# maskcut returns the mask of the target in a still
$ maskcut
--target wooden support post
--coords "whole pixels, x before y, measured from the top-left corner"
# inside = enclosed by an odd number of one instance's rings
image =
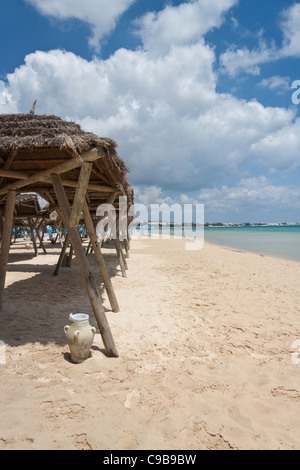
[[[4,223],[2,214],[0,211],[0,239],[2,240],[3,233]]]
[[[124,239],[124,246],[126,254],[126,257],[129,258],[130,258],[129,248],[128,243],[128,239]]]
[[[130,250],[130,246],[131,238],[129,229],[129,225],[128,224],[127,231],[127,242],[128,250]]]
[[[67,235],[64,242],[57,264],[55,270],[53,274],[55,276],[57,276],[61,267],[63,259],[69,243],[69,235]]]
[[[89,241],[87,248],[86,246],[86,251],[85,252],[86,256],[87,256],[91,247],[91,241]]]
[[[36,240],[34,232],[34,226],[32,222],[31,217],[28,217],[28,222],[29,224],[31,237],[33,244],[35,255],[36,257],[38,254],[37,246],[36,244]]]
[[[124,254],[121,242],[118,234],[117,233],[117,238],[119,243],[121,256],[122,258],[125,269],[128,270],[128,267],[126,258]]]
[[[72,210],[69,222],[70,227],[77,227],[79,222],[81,213],[83,208],[83,205],[85,201],[85,197],[93,164],[94,163],[83,163],[80,172],[78,183],[76,190],[72,207]]]
[[[116,234],[118,246],[119,246],[120,254],[125,270],[128,270],[128,266],[127,263],[123,250],[122,245],[120,239],[119,225],[119,221],[120,219],[118,214],[116,224],[117,225],[116,230]]]
[[[43,222],[43,218],[40,222],[39,224],[38,222],[38,225],[36,221],[37,227],[36,230],[37,236],[39,240],[40,244],[40,248],[42,248],[42,249],[45,255],[46,253],[47,255],[47,252],[43,243],[43,237],[40,236],[40,229]]]
[[[116,249],[119,262],[122,273],[122,275],[124,278],[128,278],[127,277],[126,269],[124,264],[122,255],[121,250],[120,242],[118,238],[115,238],[114,241],[115,247]]]
[[[119,262],[123,277],[127,278],[126,268],[127,269],[128,269],[127,265],[118,236],[118,234],[116,239],[114,239],[114,243],[116,250]],[[111,194],[106,202],[106,204],[113,204],[116,198],[120,193],[120,191],[116,191],[115,193]],[[96,223],[97,224],[106,217],[107,217],[108,213],[107,211],[104,215],[97,218]],[[118,231],[116,226],[117,235]]]
[[[64,223],[68,231],[83,281],[85,285],[94,313],[107,354],[110,357],[118,357],[118,353],[110,329],[103,307],[100,295],[83,249],[79,232],[77,227],[69,227],[70,209],[69,202],[59,175],[52,174],[52,181],[61,210]]]
[[[115,294],[108,271],[101,251],[100,245],[97,238],[94,228],[93,222],[90,214],[88,206],[86,200],[83,206],[83,210],[85,222],[89,236],[91,242],[94,250],[95,255],[104,283],[111,306],[113,312],[119,312],[119,306]]]
[[[41,238],[42,242],[44,242],[44,238],[46,229],[46,226],[44,222],[42,230],[42,234]]]
[[[0,309],[2,309],[3,296],[5,284],[7,264],[10,246],[14,215],[16,191],[8,191],[5,212],[4,227],[2,239],[0,259]]]

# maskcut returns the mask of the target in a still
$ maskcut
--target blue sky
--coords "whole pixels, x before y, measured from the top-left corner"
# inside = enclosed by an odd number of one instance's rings
[[[28,112],[33,102],[37,98],[36,113],[57,115],[77,122],[86,130],[114,138],[119,146],[119,152],[130,168],[130,179],[135,189],[137,201],[145,204],[166,203],[205,203],[205,220],[227,222],[300,222],[300,104],[292,103],[292,83],[300,79],[300,2],[287,0],[195,0],[191,1],[133,0],[10,0],[1,4],[0,57],[0,113]]]

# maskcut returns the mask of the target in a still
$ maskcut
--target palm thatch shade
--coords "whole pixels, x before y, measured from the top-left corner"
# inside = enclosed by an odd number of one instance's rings
[[[73,200],[79,175],[82,154],[92,149],[96,150],[99,156],[93,163],[89,189],[87,195],[90,209],[94,210],[98,205],[107,200],[107,194],[118,189],[122,194],[127,196],[131,205],[133,201],[133,191],[128,180],[128,169],[125,163],[118,155],[116,142],[109,138],[101,138],[89,132],[83,131],[77,123],[65,121],[56,116],[25,114],[5,114],[0,116],[0,200],[5,195],[10,186],[18,180],[28,178],[34,174],[50,170],[71,159],[75,159],[80,165],[62,174],[67,190],[67,195],[70,202]],[[50,177],[47,181],[36,181],[23,187],[22,191],[35,192],[43,197],[48,202],[55,205],[56,201]]]
[[[115,152],[116,144],[113,140],[100,138],[90,133],[82,131],[79,125],[73,122],[67,122],[56,116],[21,114],[0,115],[1,143],[1,152],[7,153],[14,149],[19,150],[29,149],[34,150],[56,148],[80,154],[88,150],[93,147],[105,148],[111,152]]]
[[[15,206],[15,218],[17,217],[34,216],[38,215],[41,211],[41,207],[39,199],[37,195],[35,194],[21,194],[16,197]]]

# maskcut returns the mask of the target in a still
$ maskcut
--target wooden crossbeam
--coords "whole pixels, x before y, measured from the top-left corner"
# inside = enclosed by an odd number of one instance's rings
[[[61,164],[55,167],[38,172],[30,176],[25,179],[19,179],[15,182],[5,187],[0,189],[0,196],[4,194],[8,193],[8,191],[16,191],[27,186],[38,182],[42,182],[46,180],[51,177],[51,174],[59,175],[66,172],[76,168],[84,162],[92,162],[102,157],[100,156],[96,147],[86,152],[79,157],[81,158],[72,158]]]
[[[28,174],[22,171],[9,170],[4,168],[1,168],[0,171],[0,176],[4,178],[18,179],[22,179],[25,180],[28,178]]]
[[[17,150],[12,150],[8,156],[8,157],[4,164],[3,165],[3,170],[9,170],[18,152]],[[2,184],[3,178],[2,176],[0,179],[0,185]]]
[[[12,179],[23,180],[25,181],[29,178],[28,173],[19,171],[7,170],[0,168],[0,177],[4,177]],[[112,193],[119,190],[119,188],[98,184],[92,183],[87,186],[87,190],[88,189],[95,192]],[[76,181],[68,179],[62,179],[63,185],[66,186],[76,188],[78,183]],[[39,181],[43,182],[48,182],[52,179],[50,175]]]
[[[111,193],[113,193],[118,190],[119,192],[119,188],[109,186],[105,185],[96,184],[94,183],[90,183],[87,188],[88,190],[96,192]],[[62,179],[63,184],[64,186],[73,187],[77,187],[77,183],[78,182],[67,179]]]

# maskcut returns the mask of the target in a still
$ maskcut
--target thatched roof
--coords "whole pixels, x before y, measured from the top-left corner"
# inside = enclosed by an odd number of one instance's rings
[[[18,217],[31,216],[35,216],[39,214],[41,210],[41,208],[38,196],[35,194],[21,194],[17,196],[16,195],[15,208],[15,216]]]
[[[55,116],[23,114],[5,114],[0,116],[0,156],[6,155],[13,150],[25,150],[58,149],[69,152],[73,155],[80,154],[94,147],[98,147],[102,152],[104,148],[108,153],[116,155],[116,144],[111,138],[100,138],[91,133],[84,132],[77,123],[64,121],[60,118]],[[124,162],[119,162],[125,170]]]
[[[91,208],[107,201],[108,193],[119,188],[123,194],[128,196],[130,203],[133,203],[133,192],[127,177],[128,169],[124,161],[118,155],[116,142],[109,138],[101,138],[89,132],[83,131],[77,123],[65,121],[56,116],[52,116],[28,114],[5,114],[0,116],[0,204],[7,191],[18,179],[25,180],[35,174],[55,168],[72,158],[81,163],[79,156],[95,148],[99,156],[94,162],[90,182],[92,189],[87,190]],[[54,206],[57,202],[50,178],[43,181],[36,181],[22,188],[20,192],[36,192]],[[74,196],[81,166],[76,167],[64,172],[62,176],[67,183],[67,196],[71,202]],[[94,190],[97,184],[99,189]]]

